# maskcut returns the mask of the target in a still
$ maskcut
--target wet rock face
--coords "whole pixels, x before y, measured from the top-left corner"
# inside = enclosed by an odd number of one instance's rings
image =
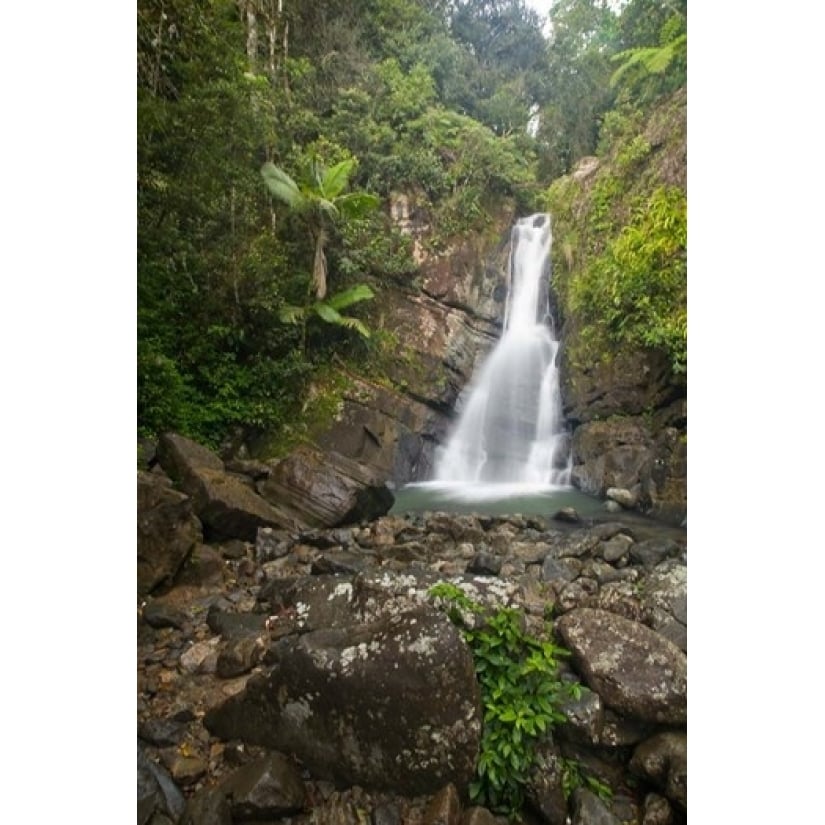
[[[450,781],[463,788],[473,774],[480,736],[480,701],[472,658],[458,632],[443,615],[430,608],[422,607],[400,613],[389,613],[369,624],[319,630],[281,640],[270,650],[271,672],[250,682],[245,692],[208,713],[205,722],[208,730],[224,739],[237,739],[295,753],[314,775],[338,782],[376,788],[391,788],[410,794],[432,793]]]
[[[576,428],[572,441],[574,460],[572,479],[575,486],[587,493],[599,496],[612,495],[619,505],[649,513],[668,522],[679,524],[686,516],[687,501],[686,482],[686,443],[684,431],[671,427],[658,429],[654,420],[648,417],[618,415],[607,419],[584,422]]]

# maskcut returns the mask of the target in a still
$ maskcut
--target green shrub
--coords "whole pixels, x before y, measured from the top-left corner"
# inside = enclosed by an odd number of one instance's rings
[[[563,698],[578,696],[579,684],[564,683],[560,678],[559,660],[570,653],[548,640],[539,639],[524,631],[524,616],[515,608],[501,608],[491,613],[472,600],[459,587],[442,581],[430,589],[429,594],[460,629],[473,654],[483,702],[483,726],[481,748],[474,779],[469,788],[471,801],[514,818],[523,806],[525,785],[535,761],[535,749],[540,740],[548,736],[554,727],[567,719],[559,708]]]

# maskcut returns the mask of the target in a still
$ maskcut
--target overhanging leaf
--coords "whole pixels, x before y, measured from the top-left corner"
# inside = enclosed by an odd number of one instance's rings
[[[291,305],[284,305],[280,310],[278,315],[279,319],[282,323],[292,324],[296,324],[305,313],[303,309],[299,307]]]
[[[338,311],[361,301],[373,299],[374,293],[368,285],[362,283],[337,293],[329,298],[327,303]]]
[[[364,216],[378,207],[380,203],[380,199],[376,196],[372,194],[363,192],[356,192],[340,196],[336,200],[336,204],[341,213],[347,217],[355,218]]]
[[[260,170],[268,189],[272,195],[292,208],[301,209],[306,206],[306,199],[293,179],[284,171],[270,162],[266,162]]]
[[[351,158],[339,163],[324,171],[323,175],[320,181],[320,187],[325,197],[331,199],[336,198],[346,187],[350,175],[355,165],[355,159]]]

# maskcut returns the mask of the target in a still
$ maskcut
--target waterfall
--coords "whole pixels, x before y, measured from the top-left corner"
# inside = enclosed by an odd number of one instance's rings
[[[462,410],[446,445],[437,458],[435,479],[437,483],[460,484],[526,485],[533,487],[566,487],[570,485],[572,460],[568,433],[563,419],[557,363],[559,343],[554,334],[548,296],[552,234],[549,214],[539,213],[519,220],[512,228],[509,261],[509,285],[502,336],[462,395]]]

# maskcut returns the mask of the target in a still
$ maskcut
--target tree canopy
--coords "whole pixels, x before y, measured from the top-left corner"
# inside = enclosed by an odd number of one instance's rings
[[[331,357],[364,359],[370,296],[400,279],[409,285],[416,268],[408,240],[393,227],[385,207],[391,191],[417,190],[445,244],[450,236],[485,228],[494,199],[510,198],[522,212],[539,207],[546,185],[597,146],[605,116],[617,105],[647,106],[683,81],[685,3],[666,0],[631,0],[618,11],[604,0],[555,0],[550,7],[550,28],[521,0],[332,0],[320,4],[291,0],[137,0],[138,209],[138,427],[146,436],[172,428],[215,446],[251,429],[275,431],[293,418],[311,377]]]

